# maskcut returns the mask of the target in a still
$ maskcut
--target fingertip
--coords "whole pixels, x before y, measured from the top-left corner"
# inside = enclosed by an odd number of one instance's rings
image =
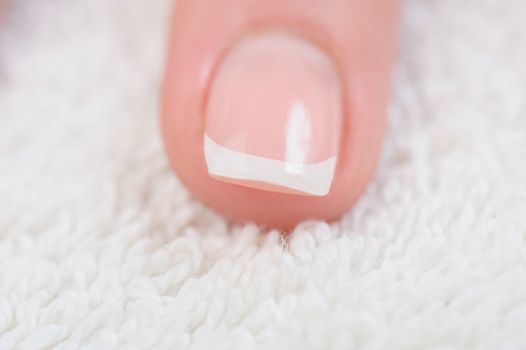
[[[387,97],[384,93],[390,61],[380,50],[358,51],[360,35],[344,22],[336,25],[321,21],[318,25],[327,29],[328,37],[337,29],[349,34],[349,41],[342,41],[341,33],[334,34],[325,47],[316,45],[321,35],[312,35],[317,39],[310,42],[307,28],[296,28],[297,24],[315,21],[309,14],[301,21],[301,13],[283,13],[282,9],[258,2],[234,19],[230,17],[224,22],[221,12],[207,18],[202,10],[192,22],[193,13],[207,1],[194,8],[189,1],[180,1],[187,5],[179,6],[175,21],[184,20],[184,27],[180,23],[172,40],[163,94],[161,119],[164,142],[171,164],[181,180],[197,198],[229,219],[239,222],[254,222],[268,226],[289,229],[301,221],[308,219],[332,220],[344,213],[359,197],[371,179],[380,153],[385,124],[384,111]],[[257,40],[245,40],[255,33],[252,23],[258,23]],[[328,13],[319,16],[325,19],[338,16]],[[261,30],[267,20],[269,31]],[[380,45],[390,44],[386,36]],[[215,12],[222,10],[214,4]],[[197,22],[207,24],[198,27]],[[273,10],[280,15],[272,16]]]

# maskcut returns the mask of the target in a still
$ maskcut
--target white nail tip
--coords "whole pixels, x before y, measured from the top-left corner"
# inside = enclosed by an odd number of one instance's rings
[[[247,154],[229,149],[218,144],[205,134],[204,139],[204,151],[208,172],[211,176],[215,176],[237,180],[259,182],[278,186],[301,192],[315,196],[323,196],[329,193],[330,188],[334,175],[336,160],[336,155],[322,162],[311,164],[298,164]]]

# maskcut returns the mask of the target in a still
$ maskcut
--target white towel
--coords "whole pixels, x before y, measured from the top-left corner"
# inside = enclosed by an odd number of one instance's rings
[[[190,197],[170,170],[158,134],[158,100],[169,12],[169,0],[15,0],[0,33],[0,349],[9,349],[377,349],[526,349],[526,30],[526,2],[522,0],[408,0],[404,6],[398,64],[396,68],[388,138],[378,174],[360,202],[343,219],[330,225],[319,222],[304,223],[285,239],[276,232],[264,233],[254,226],[231,226]]]

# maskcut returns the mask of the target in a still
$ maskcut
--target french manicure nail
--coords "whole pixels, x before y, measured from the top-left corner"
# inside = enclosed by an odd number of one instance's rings
[[[335,174],[342,124],[342,91],[338,72],[332,59],[320,48],[302,38],[282,33],[264,33],[243,39],[224,56],[215,73],[209,89],[205,113],[204,154],[209,175],[218,180],[269,191],[316,196],[328,195]]]

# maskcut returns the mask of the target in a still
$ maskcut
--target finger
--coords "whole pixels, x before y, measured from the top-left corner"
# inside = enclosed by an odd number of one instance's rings
[[[304,219],[335,219],[355,202],[372,177],[381,147],[385,122],[385,108],[389,89],[389,74],[392,58],[397,5],[395,1],[376,0],[368,1],[349,0],[311,1],[307,5],[301,0],[229,0],[182,0],[176,6],[162,101],[162,129],[166,149],[173,167],[182,181],[197,198],[229,218],[239,221],[253,221],[271,226],[289,228]]]

